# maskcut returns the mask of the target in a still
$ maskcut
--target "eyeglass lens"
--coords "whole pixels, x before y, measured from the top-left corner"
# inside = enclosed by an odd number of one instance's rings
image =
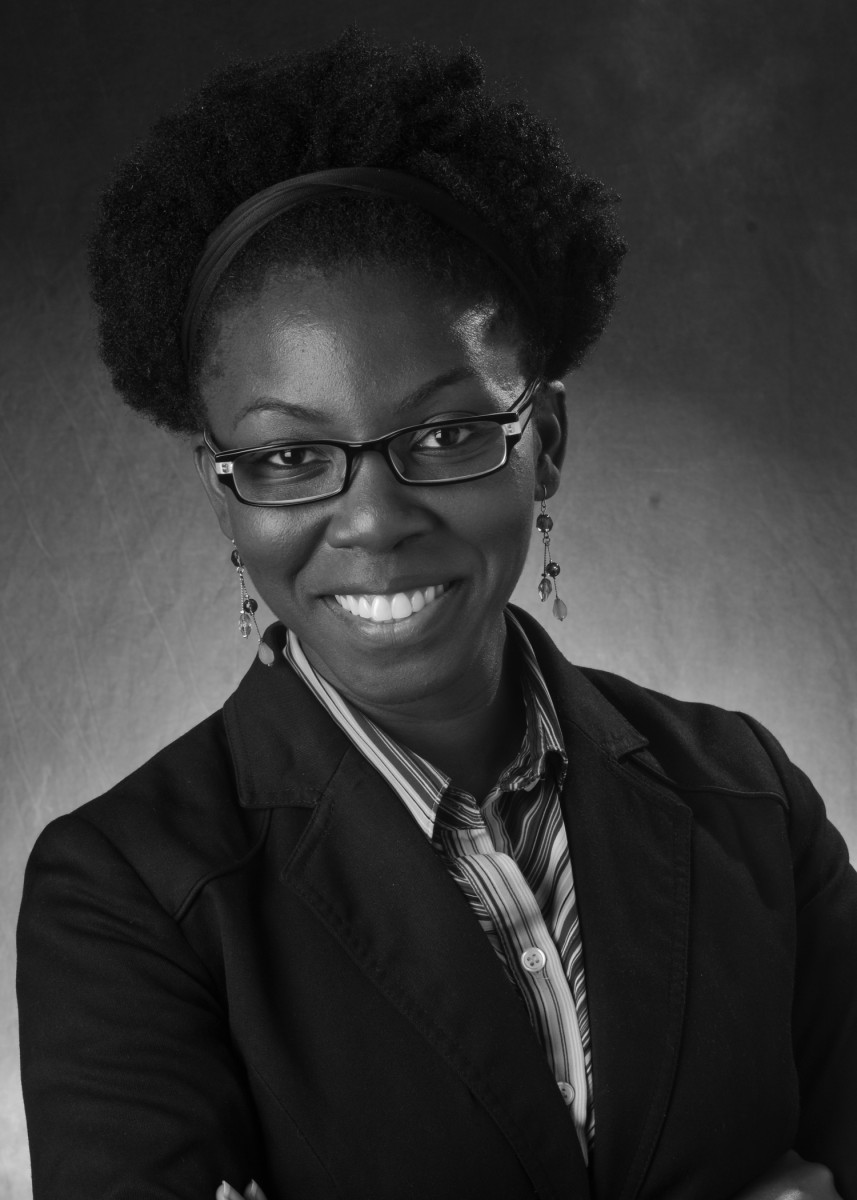
[[[400,477],[412,483],[442,483],[477,477],[504,465],[507,451],[505,434],[499,423],[463,421],[438,427],[427,426],[406,432],[388,443],[389,458]],[[259,503],[295,502],[335,495],[341,490],[347,469],[347,454],[341,447],[322,443],[307,443],[245,455],[234,461],[233,476],[237,490],[244,499]]]

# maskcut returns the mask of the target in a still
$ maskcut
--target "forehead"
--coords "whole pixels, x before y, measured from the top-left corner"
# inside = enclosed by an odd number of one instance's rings
[[[236,415],[258,395],[286,399],[296,396],[328,419],[360,402],[379,411],[430,379],[458,368],[467,368],[476,384],[501,397],[520,382],[518,338],[500,320],[494,302],[478,304],[448,296],[402,271],[354,268],[333,273],[282,271],[272,273],[258,292],[230,304],[216,320],[200,376],[200,391],[214,427],[228,433]]]

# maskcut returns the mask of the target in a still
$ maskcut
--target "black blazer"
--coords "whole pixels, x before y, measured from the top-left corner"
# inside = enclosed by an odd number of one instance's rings
[[[588,1171],[559,1092],[521,1004],[463,897],[408,813],[284,663],[253,667],[226,705],[108,793],[45,829],[29,862],[19,929],[19,991],[23,1079],[37,1200],[134,1197],[211,1200],[222,1177],[241,1189],[253,1175],[273,1200],[521,1200],[525,1197],[696,1200],[728,1198],[790,1147],[831,1167],[843,1197],[857,1199],[857,878],[816,794],[767,733],[743,716],[665,698],[609,674],[569,666],[536,624],[519,612],[555,700],[571,763],[562,798],[579,898],[594,1063],[596,1142]]]

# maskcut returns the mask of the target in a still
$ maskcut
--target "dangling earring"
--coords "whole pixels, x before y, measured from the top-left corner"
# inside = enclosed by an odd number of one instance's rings
[[[257,655],[260,661],[268,667],[274,663],[274,652],[262,639],[255,614],[258,608],[258,602],[250,596],[247,590],[244,572],[244,565],[236,546],[234,539],[232,539],[233,549],[231,556],[231,561],[234,566],[239,577],[241,592],[241,610],[239,616],[239,630],[243,639],[249,637],[254,627],[259,640]]]
[[[555,596],[552,608],[553,616],[561,621],[567,617],[567,608],[564,602],[559,598],[556,579],[560,572],[560,566],[550,558],[550,532],[553,527],[553,522],[547,511],[546,500],[546,488],[543,484],[543,496],[540,503],[540,513],[536,520],[536,528],[541,533],[544,547],[542,576],[538,586],[538,593],[542,602],[546,601],[553,591]]]

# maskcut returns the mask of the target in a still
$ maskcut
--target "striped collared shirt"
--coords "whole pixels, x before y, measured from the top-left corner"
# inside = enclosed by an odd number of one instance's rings
[[[556,713],[528,639],[516,619],[507,611],[508,630],[519,653],[527,729],[520,750],[482,802],[453,786],[450,778],[422,757],[395,742],[369,718],[352,707],[309,663],[295,634],[289,630],[284,651],[285,658],[364,757],[392,787],[437,852],[467,900],[524,1005],[574,1123],[585,1158],[594,1133],[591,1054],[580,932],[568,842],[558,799],[568,762]]]

